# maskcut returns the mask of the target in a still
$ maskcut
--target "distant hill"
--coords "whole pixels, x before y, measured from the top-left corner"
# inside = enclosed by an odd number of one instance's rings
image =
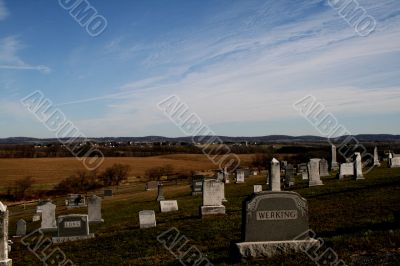
[[[243,142],[256,143],[293,142],[322,142],[327,141],[327,138],[318,136],[299,136],[277,135],[267,135],[269,136],[242,137],[216,136],[226,143],[239,143]],[[111,137],[91,138],[85,139],[94,142],[130,142],[185,142],[187,143],[192,142],[192,137],[180,137],[172,138],[160,136],[145,136],[143,137]],[[58,142],[57,138],[44,138],[12,137],[10,138],[0,138],[0,144],[42,144]],[[353,136],[360,142],[377,142],[400,141],[400,135],[382,134],[361,134]],[[210,137],[196,136],[195,141],[201,143],[208,140]],[[342,136],[335,139],[335,142],[340,142],[349,136]]]

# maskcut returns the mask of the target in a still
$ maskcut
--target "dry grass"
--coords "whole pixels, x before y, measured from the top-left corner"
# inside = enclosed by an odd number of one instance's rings
[[[11,184],[15,181],[26,176],[33,176],[37,185],[51,186],[57,183],[62,179],[74,173],[78,170],[85,170],[83,165],[78,159],[71,157],[66,158],[36,158],[32,159],[28,158],[18,159],[0,159],[0,188]],[[199,170],[199,171],[218,168],[204,154],[175,154],[173,155],[168,155],[149,157],[106,157],[99,169],[101,171],[110,166],[116,163],[120,163],[130,165],[131,169],[129,174],[131,177],[138,176],[143,176],[146,170],[153,167],[171,164],[177,170]],[[239,155],[243,165],[250,164],[252,155]],[[134,181],[134,178],[130,178],[130,181]]]

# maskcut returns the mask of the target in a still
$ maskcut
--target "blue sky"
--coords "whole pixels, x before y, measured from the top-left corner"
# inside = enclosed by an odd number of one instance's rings
[[[178,95],[216,134],[232,136],[255,136],[273,134],[304,135],[319,135],[318,131],[293,108],[292,104],[307,95],[313,95],[352,133],[400,133],[400,1],[359,0],[359,4],[377,21],[376,30],[366,37],[361,37],[325,0],[291,1],[225,1],[150,0],[88,1],[107,21],[107,29],[97,37],[91,37],[57,1],[0,0],[0,137],[22,136],[37,137],[55,137],[50,131],[20,104],[20,99],[39,89],[87,136],[141,136],[150,135],[181,136],[185,135],[157,108],[157,103],[171,95]]]

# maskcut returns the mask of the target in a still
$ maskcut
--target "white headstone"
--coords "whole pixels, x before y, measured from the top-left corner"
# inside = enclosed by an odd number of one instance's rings
[[[222,203],[225,199],[224,183],[213,179],[209,180],[203,180],[203,203],[201,207],[201,215],[225,214],[225,207]]]
[[[8,258],[9,249],[8,238],[8,213],[7,206],[3,205],[2,201],[1,203],[0,201],[0,265],[3,266],[11,266],[12,264],[12,260]]]
[[[41,209],[42,220],[41,221],[41,230],[57,230],[57,228],[55,216],[56,205],[55,205],[50,202],[45,203],[47,204],[42,205],[40,209]]]
[[[323,183],[320,178],[320,159],[314,158],[315,159],[310,159],[310,161],[308,165],[309,179],[309,185],[310,187],[313,186],[323,185]]]
[[[355,159],[354,164],[355,174],[356,180],[364,179],[363,173],[362,170],[362,161],[361,154],[358,152],[356,152],[355,155]]]
[[[253,192],[256,193],[263,191],[262,190],[262,185],[254,185],[253,188]]]
[[[353,163],[342,163],[341,165],[340,163],[339,179],[343,179],[346,176],[354,176],[354,167]]]
[[[152,210],[144,210],[139,212],[139,217],[140,229],[142,229],[156,227],[156,221],[155,212]]]
[[[399,168],[400,166],[400,157],[394,157],[390,159],[389,164],[390,168]]]
[[[331,170],[336,171],[340,168],[339,167],[337,161],[336,146],[332,144],[331,147],[331,155],[332,159],[331,164]]]
[[[378,149],[375,145],[374,150],[374,166],[376,166],[380,167],[381,165],[379,161],[378,153]]]
[[[277,159],[273,158],[271,162],[270,169],[269,178],[270,190],[273,191],[281,191],[281,187],[280,168],[280,163]]]
[[[239,169],[236,172],[236,183],[244,183],[244,178],[245,174],[243,170]]]
[[[162,200],[164,201],[160,201],[160,209],[162,213],[167,212],[178,211],[178,205],[177,200]]]
[[[92,195],[92,196],[88,198],[88,215],[89,223],[97,223],[104,222],[103,218],[102,220],[102,215],[101,211],[102,207],[102,199],[99,197],[95,195]]]

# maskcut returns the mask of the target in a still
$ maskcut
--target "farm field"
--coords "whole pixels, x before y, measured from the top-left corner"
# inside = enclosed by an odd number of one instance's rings
[[[50,188],[61,180],[73,174],[79,170],[85,170],[83,164],[77,159],[73,157],[67,157],[65,158],[39,158],[29,159],[25,158],[9,159],[0,159],[0,188],[10,185],[15,181],[26,176],[30,176],[34,177],[36,186],[40,185],[45,188]],[[146,170],[153,167],[169,164],[173,166],[175,170],[204,170],[215,169],[218,167],[203,154],[174,154],[149,157],[105,157],[104,161],[98,170],[100,171],[116,163],[126,164],[131,167],[129,174],[129,181],[136,181],[131,177],[143,176]],[[246,165],[251,162],[252,154],[246,154],[244,155],[239,155],[242,165]]]

